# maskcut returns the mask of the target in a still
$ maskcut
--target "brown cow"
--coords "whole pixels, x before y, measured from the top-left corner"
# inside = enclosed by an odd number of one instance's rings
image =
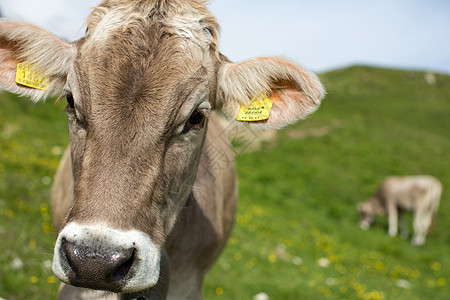
[[[35,26],[4,20],[0,21],[0,87],[38,101],[56,95],[66,97],[71,146],[61,162],[55,181],[53,193],[54,224],[58,231],[52,270],[63,283],[59,299],[130,299],[139,297],[149,299],[201,299],[201,290],[204,277],[223,249],[233,224],[237,195],[237,188],[231,146],[215,111],[221,111],[231,120],[235,120],[241,105],[247,105],[255,96],[266,95],[274,102],[269,118],[250,123],[255,128],[279,128],[303,118],[317,109],[324,95],[324,90],[316,75],[284,59],[264,57],[233,63],[219,52],[217,40],[218,24],[201,0],[104,0],[89,14],[85,37],[70,44]],[[45,91],[24,86],[15,82],[16,66],[21,62],[30,67],[30,79],[45,83],[44,75],[49,79]]]
[[[398,224],[400,220],[400,235],[408,237],[408,229],[403,216],[405,211],[409,211],[414,213],[414,219],[413,224],[414,234],[411,243],[417,246],[425,244],[426,235],[430,227],[433,218],[436,214],[439,206],[440,198],[442,191],[442,186],[438,179],[431,176],[410,176],[408,177],[389,177],[384,180],[374,195],[365,202],[359,205],[360,219],[360,227],[365,230],[369,228],[374,222],[377,215],[385,215],[387,212],[389,226],[388,233],[392,236],[396,236],[398,231]]]

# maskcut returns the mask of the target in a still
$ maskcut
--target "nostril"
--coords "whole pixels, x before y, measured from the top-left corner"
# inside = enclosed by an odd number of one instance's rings
[[[124,258],[127,259],[112,272],[111,277],[115,282],[119,282],[125,279],[126,277],[130,271],[134,262],[136,255],[136,249],[132,249],[131,253],[128,258]]]
[[[68,242],[66,239],[62,239],[62,247],[60,247],[60,253],[62,260],[65,264],[67,271],[69,271],[73,274],[76,274],[76,269],[72,261],[74,259],[79,255],[78,251],[74,248],[72,243]]]

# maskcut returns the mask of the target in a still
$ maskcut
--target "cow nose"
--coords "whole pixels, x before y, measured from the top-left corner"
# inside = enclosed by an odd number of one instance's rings
[[[56,276],[65,283],[79,287],[100,290],[104,290],[117,293],[132,293],[149,289],[157,284],[160,276],[161,266],[161,250],[146,233],[136,230],[123,231],[112,228],[106,224],[86,225],[70,222],[60,232],[55,245],[52,269]]]
[[[98,246],[91,246],[79,245],[73,242],[63,239],[60,247],[62,263],[67,271],[67,275],[72,285],[99,290],[118,291],[122,289],[126,282],[127,277],[135,261],[136,253],[136,249],[132,248],[128,249],[115,249],[110,246],[105,248]]]

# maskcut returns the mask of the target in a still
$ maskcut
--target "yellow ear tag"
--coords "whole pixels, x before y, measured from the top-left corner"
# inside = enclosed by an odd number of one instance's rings
[[[43,76],[38,72],[34,69],[28,65],[24,63],[17,63],[16,76],[15,80],[18,84],[33,88],[35,89],[46,90],[48,89],[48,76]]]
[[[248,122],[265,120],[269,118],[272,107],[273,101],[269,98],[265,92],[264,93],[253,98],[247,106],[241,106],[240,110],[236,119],[236,120],[240,121],[244,121]]]

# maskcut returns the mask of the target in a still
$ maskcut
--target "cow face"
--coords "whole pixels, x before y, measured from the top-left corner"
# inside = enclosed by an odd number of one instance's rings
[[[366,230],[370,228],[374,223],[377,215],[379,213],[376,208],[375,204],[375,200],[371,198],[367,201],[358,205],[358,210],[360,215],[360,219],[359,224],[361,229]]]

